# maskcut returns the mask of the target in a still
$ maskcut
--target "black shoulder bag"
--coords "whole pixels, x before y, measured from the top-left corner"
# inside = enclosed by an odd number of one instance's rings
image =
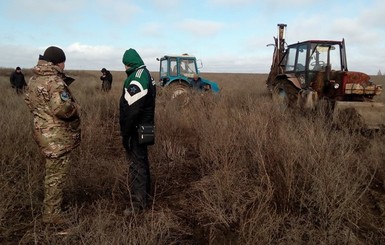
[[[153,145],[155,142],[155,126],[153,125],[146,125],[142,124],[137,126],[139,142],[139,144],[149,145]]]

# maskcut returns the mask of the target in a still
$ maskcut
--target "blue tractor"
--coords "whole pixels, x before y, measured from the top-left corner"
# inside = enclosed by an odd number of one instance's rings
[[[160,61],[160,69],[159,80],[160,86],[165,87],[171,88],[173,98],[179,95],[188,93],[192,90],[206,92],[210,91],[216,93],[220,90],[218,85],[214,82],[203,78],[199,76],[199,72],[196,57],[186,54],[180,55],[166,55],[159,59],[156,60]]]

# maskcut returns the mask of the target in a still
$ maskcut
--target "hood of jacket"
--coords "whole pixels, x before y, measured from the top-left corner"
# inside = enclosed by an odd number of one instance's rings
[[[129,70],[138,68],[139,67],[144,65],[144,63],[142,59],[135,49],[129,48],[131,49],[126,50],[123,56],[122,60],[123,64],[130,67]]]
[[[53,64],[53,63],[45,61],[40,59],[38,62],[38,64],[33,68],[33,72],[38,75],[45,76],[47,76],[61,74],[63,73],[63,70],[58,66]]]
[[[62,69],[58,66],[53,64],[52,62],[48,62],[44,60],[39,60],[37,65],[32,69],[35,74],[41,76],[50,76],[55,75],[59,77],[69,86],[75,79],[66,75]]]

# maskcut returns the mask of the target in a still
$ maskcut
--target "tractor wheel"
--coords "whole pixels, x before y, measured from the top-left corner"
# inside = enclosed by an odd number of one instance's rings
[[[188,90],[189,90],[188,86],[182,83],[178,83],[180,84],[171,85],[170,87],[171,91],[171,98],[174,99],[178,97],[178,96],[182,96],[188,94]]]
[[[180,101],[180,103],[185,104],[187,104],[189,101],[189,94],[191,89],[187,84],[177,82],[179,83],[173,83],[169,85],[169,90],[171,94],[171,99]]]
[[[297,105],[299,89],[294,86],[290,81],[286,80],[280,80],[274,88],[273,93],[273,100],[277,103],[280,108],[280,109],[285,110],[288,108],[293,108]]]

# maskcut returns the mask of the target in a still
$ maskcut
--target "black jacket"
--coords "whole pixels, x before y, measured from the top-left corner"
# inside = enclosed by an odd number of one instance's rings
[[[25,78],[22,72],[18,72],[14,71],[11,75],[10,78],[10,82],[13,87],[18,88],[22,88],[27,85],[25,79]]]
[[[145,66],[136,69],[126,70],[127,76],[120,100],[120,121],[121,133],[123,137],[129,137],[135,135],[136,131],[136,127],[140,124],[154,125],[156,89],[155,83],[149,72]]]
[[[106,70],[105,74],[106,73],[104,77],[104,75],[100,76],[100,80],[105,81],[105,80],[109,82],[110,83],[112,83],[113,79],[112,74],[111,75],[110,71]]]

